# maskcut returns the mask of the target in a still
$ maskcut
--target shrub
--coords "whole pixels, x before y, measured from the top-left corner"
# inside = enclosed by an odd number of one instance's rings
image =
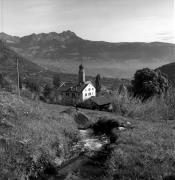
[[[39,82],[34,79],[30,78],[26,78],[24,81],[25,84],[28,89],[30,89],[31,92],[39,92],[40,88]]]
[[[114,100],[113,105],[113,109],[117,114],[128,117],[141,119],[144,120],[150,120],[154,121],[159,120],[157,121],[164,120],[170,120],[175,119],[175,90],[171,89],[169,91],[161,96],[156,96],[143,102],[138,98],[127,95],[128,96],[121,96],[117,93]]]
[[[53,85],[56,87],[60,87],[61,82],[59,74],[55,74],[53,77]]]
[[[113,119],[109,119],[104,118],[100,119],[94,124],[89,127],[92,128],[94,135],[105,135],[109,137],[111,139],[109,140],[114,139],[115,142],[117,138],[117,135],[113,132],[113,128],[114,129],[119,127],[119,125],[118,121],[117,121]]]
[[[175,118],[175,89],[171,88],[169,90],[165,95],[163,99],[163,103],[165,107],[164,111],[166,111],[165,115],[165,119],[174,120]]]
[[[49,85],[47,83],[44,87],[43,94],[45,98],[48,98],[52,90],[52,87]]]
[[[4,75],[0,74],[0,86],[3,87],[3,76]]]
[[[155,71],[148,68],[146,68],[136,71],[135,75],[134,76],[134,80],[132,80],[132,88],[134,96],[134,97],[138,97],[142,99],[143,101],[148,99],[156,95],[160,95],[164,93],[168,90],[168,81],[166,76],[159,71],[157,70]]]

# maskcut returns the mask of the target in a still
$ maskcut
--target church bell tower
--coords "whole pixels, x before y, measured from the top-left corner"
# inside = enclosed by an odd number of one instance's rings
[[[79,80],[79,84],[84,83],[85,83],[85,71],[83,66],[82,63],[79,67],[79,76],[78,74],[79,79],[77,80]]]

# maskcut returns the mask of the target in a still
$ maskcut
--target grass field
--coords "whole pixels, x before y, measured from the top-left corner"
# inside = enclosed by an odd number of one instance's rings
[[[54,167],[58,165],[63,160],[71,158],[73,156],[72,145],[78,141],[80,137],[79,136],[78,126],[74,119],[73,113],[59,113],[71,108],[71,112],[75,111],[73,108],[66,106],[43,104],[45,103],[31,101],[24,98],[17,99],[18,97],[9,93],[4,92],[0,92],[0,175],[0,179],[7,179],[14,180],[15,178],[20,180],[27,176],[31,175],[37,179],[50,179],[46,174],[43,178],[43,170],[47,170],[53,174],[56,174]],[[118,116],[114,114],[105,112],[80,109],[80,111],[87,115],[91,121],[96,122],[100,117],[113,118],[120,122],[130,121],[134,128],[125,131],[121,131],[118,141],[106,163],[108,166],[109,171],[114,178],[112,179],[133,179],[131,180],[150,179],[161,180],[164,176],[174,175],[175,165],[175,121],[158,121],[134,119]],[[90,177],[95,175],[90,168],[82,175],[83,168],[77,167],[76,172],[80,171],[79,176],[75,176],[75,168],[72,174],[72,178],[79,180],[95,179],[102,179],[102,177]],[[51,179],[55,179],[53,175]]]

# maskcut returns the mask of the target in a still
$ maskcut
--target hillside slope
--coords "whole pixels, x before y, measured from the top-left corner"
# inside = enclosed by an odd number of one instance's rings
[[[38,76],[38,77],[44,74],[46,76],[47,76],[51,73],[46,70],[38,65],[34,63],[19,55],[8,47],[7,44],[1,41],[0,42],[0,72],[9,76],[12,78],[13,78],[17,77],[17,60],[18,58],[18,63],[20,75],[21,77],[28,76],[34,76],[34,77]]]
[[[104,164],[98,164],[92,163],[93,159],[87,161],[82,159],[82,163],[78,165],[74,164],[66,170],[64,172],[60,178],[58,165],[64,160],[68,159],[74,155],[72,148],[80,139],[80,135],[73,114],[76,113],[75,109],[67,110],[69,108],[64,106],[44,104],[27,100],[5,92],[0,92],[0,153],[0,179],[23,179],[33,175],[32,179],[65,180],[69,178],[77,180],[86,180],[95,179],[95,176],[101,172],[103,172],[103,168],[109,172],[114,173],[114,179],[129,179],[133,180],[137,179],[141,179],[145,180],[150,179],[161,179],[166,176],[174,174],[174,168],[175,158],[173,153],[175,149],[175,130],[174,132],[175,125],[174,121],[168,122],[155,122],[130,119],[99,111],[79,110],[88,116],[91,120],[96,121],[101,117],[112,118],[118,121],[125,122],[130,121],[134,128],[124,131],[118,132],[118,138],[117,144],[112,146],[112,151],[111,156],[107,158],[107,162]],[[99,154],[99,159],[103,161]]]
[[[174,86],[175,84],[175,62],[173,63],[167,64],[163,66],[162,66],[159,68],[157,69],[160,69],[162,72],[166,74],[171,82],[173,82]]]
[[[7,35],[7,44],[11,47],[17,52],[30,60],[50,69],[57,71],[59,70],[62,72],[75,73],[77,72],[77,68],[82,59],[83,59],[87,74],[92,75],[96,75],[98,72],[104,76],[112,77],[120,77],[124,78],[134,74],[135,70],[147,66],[145,67],[155,68],[167,63],[173,62],[172,60],[174,55],[175,45],[173,44],[157,42],[149,43],[110,43],[108,42],[84,40],[71,31],[65,31],[61,33],[50,32],[50,33],[33,34],[26,36],[22,37],[17,40],[13,40],[13,43],[9,42],[9,35]],[[11,39],[14,39],[13,35]]]
[[[9,73],[13,71],[16,71],[17,61],[18,58],[19,62],[19,67],[21,72],[31,73],[36,72],[38,72],[44,69],[35,64],[30,61],[29,61],[22,57],[12,50],[5,44],[1,41],[0,42],[0,65],[1,71],[9,71]]]

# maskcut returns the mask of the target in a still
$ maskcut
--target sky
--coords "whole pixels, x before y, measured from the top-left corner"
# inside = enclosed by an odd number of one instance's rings
[[[0,31],[13,35],[22,36],[34,33],[40,33],[57,32],[59,33],[66,30],[70,30],[74,32],[79,36],[85,39],[100,41],[119,42],[153,42],[151,41],[175,42],[175,13],[174,0],[0,0],[1,11],[0,26]]]

